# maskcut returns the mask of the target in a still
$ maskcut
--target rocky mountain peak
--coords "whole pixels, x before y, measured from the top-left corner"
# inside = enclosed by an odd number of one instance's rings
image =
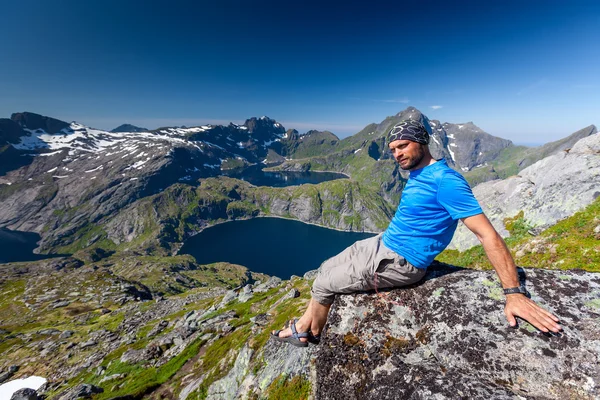
[[[286,131],[281,124],[274,120],[266,116],[264,116],[259,118],[253,117],[245,121],[243,125],[248,128],[249,133],[254,134],[254,132],[269,130],[281,131],[281,135]]]
[[[128,124],[122,124],[116,128],[110,131],[110,132],[114,133],[127,132],[147,132],[148,130],[147,128],[139,127],[134,125]]]
[[[11,116],[11,120],[19,124],[22,128],[34,131],[40,129],[50,134],[55,134],[69,127],[69,123],[53,118],[29,112],[24,112],[20,113],[13,113]]]

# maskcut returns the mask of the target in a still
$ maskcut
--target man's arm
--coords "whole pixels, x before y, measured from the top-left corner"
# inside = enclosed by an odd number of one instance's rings
[[[463,223],[476,235],[482,244],[485,251],[499,278],[503,288],[519,287],[519,282],[516,267],[513,259],[504,241],[496,231],[484,213],[462,219]],[[562,329],[558,323],[558,318],[542,308],[523,294],[518,293],[506,295],[506,303],[504,312],[508,321],[511,326],[516,326],[516,316],[525,319],[537,328],[544,332],[552,331],[557,333]]]

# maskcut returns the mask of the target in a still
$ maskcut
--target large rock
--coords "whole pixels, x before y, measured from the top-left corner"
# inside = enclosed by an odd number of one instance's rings
[[[24,388],[18,390],[13,393],[11,398],[9,399],[12,400],[38,400],[38,396],[36,390],[29,388]]]
[[[482,183],[474,188],[473,192],[489,219],[503,237],[510,236],[504,225],[504,219],[515,216],[522,211],[528,224],[534,227],[546,228],[584,208],[600,195],[600,134],[594,134],[578,141],[572,149],[545,158],[523,170],[518,175],[507,179]],[[449,247],[460,250],[465,250],[479,243],[476,238],[463,224],[460,224]]]
[[[80,384],[58,395],[57,398],[59,400],[72,400],[90,398],[95,394],[102,393],[105,391],[101,388],[90,384]]]
[[[250,360],[254,351],[247,346],[244,346],[238,355],[233,367],[225,377],[213,383],[209,388],[207,396],[207,400],[225,400],[237,398],[242,394],[238,392],[240,387],[240,383],[243,377],[247,374]]]
[[[393,290],[380,297],[372,293],[338,296],[330,312],[330,318],[315,360],[317,399],[420,399],[489,398],[500,399],[527,398],[535,399],[596,398],[600,397],[600,275],[579,271],[553,271],[528,269],[520,272],[520,278],[531,293],[533,299],[559,316],[565,331],[560,335],[543,334],[522,320],[518,329],[510,328],[503,313],[504,300],[500,285],[493,272],[484,272],[445,266],[431,267],[423,282],[414,287]]]

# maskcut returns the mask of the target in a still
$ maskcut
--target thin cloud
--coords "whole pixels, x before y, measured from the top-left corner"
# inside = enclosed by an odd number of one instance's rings
[[[371,101],[376,101],[388,103],[395,103],[408,104],[410,101],[408,99],[404,98],[405,99],[395,99],[377,100],[373,100]]]
[[[539,88],[547,85],[548,81],[546,79],[542,79],[538,81],[523,88],[517,92],[518,97],[519,96],[529,93]]]
[[[443,106],[441,105],[433,105],[429,107],[435,110],[437,110],[443,108]]]
[[[364,101],[375,102],[392,103],[396,103],[407,104],[411,102],[408,98],[392,99],[373,99],[367,98],[351,97],[347,99],[353,100]]]
[[[279,121],[283,126],[288,129],[307,130],[327,130],[333,132],[358,132],[364,128],[368,124],[362,125],[338,124],[323,122],[307,122],[285,121]]]
[[[599,87],[599,85],[595,84],[575,84],[571,85],[571,88],[576,89],[594,89]]]

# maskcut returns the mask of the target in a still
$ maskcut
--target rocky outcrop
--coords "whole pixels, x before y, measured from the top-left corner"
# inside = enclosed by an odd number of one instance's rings
[[[600,135],[594,134],[578,141],[571,149],[545,158],[521,171],[519,175],[503,180],[482,183],[474,188],[473,192],[489,219],[503,237],[509,236],[503,221],[522,212],[527,223],[532,226],[542,229],[554,224],[559,220],[572,215],[589,204],[600,195]],[[476,238],[464,225],[460,224],[449,248],[464,250],[478,244]]]
[[[228,374],[209,388],[209,398],[246,398],[253,395],[264,396],[268,387],[278,376],[301,377],[310,381],[316,399],[418,399],[425,398],[448,399],[461,398],[528,399],[597,398],[600,394],[600,330],[596,321],[600,310],[600,275],[581,271],[554,271],[534,269],[519,269],[519,277],[533,299],[559,317],[564,330],[561,334],[544,334],[521,319],[517,328],[509,327],[503,312],[504,296],[494,272],[469,270],[437,263],[430,268],[423,281],[410,287],[385,291],[379,294],[371,292],[337,296],[319,346],[300,348],[273,341],[255,351],[244,346]],[[262,360],[258,367],[250,368],[251,359]]]
[[[430,269],[424,281],[411,288],[391,290],[380,297],[373,294],[359,294],[337,297],[331,312],[325,336],[315,356],[316,378],[316,399],[357,399],[482,398],[511,399],[519,397],[531,399],[596,398],[600,395],[600,331],[597,320],[600,309],[600,275],[578,271],[520,270],[520,277],[533,298],[560,318],[565,331],[559,335],[543,334],[522,320],[517,330],[508,326],[503,313],[503,294],[494,273],[469,270],[446,266],[439,266]]]
[[[569,151],[579,140],[595,134],[598,132],[595,125],[591,125],[577,131],[565,138],[545,144],[542,146],[534,148],[527,148],[517,159],[519,169],[523,169],[544,158],[562,151]]]
[[[592,398],[600,397],[600,332],[597,321],[600,310],[600,275],[581,271],[520,270],[520,277],[533,299],[557,315],[564,327],[563,335],[542,334],[523,320],[518,328],[509,328],[502,311],[504,297],[494,272],[469,270],[441,264],[431,266],[423,282],[407,288],[337,296],[320,345],[299,348],[271,340],[268,332],[305,309],[313,273],[284,282],[274,277],[252,285],[239,286],[237,291],[195,289],[174,296],[148,301],[138,299],[118,305],[121,287],[111,281],[104,268],[58,266],[47,260],[28,265],[3,265],[0,284],[11,289],[3,293],[20,312],[16,315],[2,314],[11,331],[0,330],[10,352],[0,353],[0,369],[24,376],[34,367],[51,383],[39,394],[58,393],[68,398],[102,388],[107,396],[168,396],[183,399],[201,394],[213,399],[284,396],[287,390],[313,390],[316,399],[336,399],[457,398],[525,398],[529,399]],[[51,314],[53,328],[28,328],[24,322]],[[63,298],[72,304],[55,310],[50,307]],[[30,281],[22,282],[29,273],[38,273]],[[9,365],[21,365],[19,371]]]

